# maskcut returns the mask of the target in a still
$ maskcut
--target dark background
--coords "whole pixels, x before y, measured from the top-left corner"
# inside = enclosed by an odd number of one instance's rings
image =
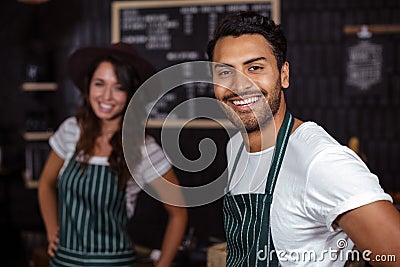
[[[0,266],[28,266],[24,251],[32,245],[43,243],[43,227],[37,204],[36,190],[24,188],[21,174],[25,164],[24,155],[27,144],[21,136],[27,127],[54,129],[67,117],[74,114],[79,104],[79,94],[66,75],[66,61],[70,53],[79,47],[87,45],[104,45],[110,43],[111,1],[107,0],[53,0],[41,5],[28,5],[12,0],[4,0],[0,5],[0,57],[2,61],[0,68],[0,144],[2,154],[0,189]],[[358,24],[400,24],[400,2],[396,0],[281,0],[281,22],[288,39],[288,60],[290,64],[290,77],[291,85],[287,92],[287,98],[291,112],[304,120],[315,120],[342,144],[346,144],[351,136],[359,136],[362,151],[366,154],[371,171],[377,174],[384,189],[390,192],[400,192],[399,166],[400,151],[400,34],[373,36],[372,40],[384,45],[385,55],[383,81],[373,93],[361,94],[348,92],[345,83],[345,58],[346,46],[355,40],[343,33],[344,26]],[[199,245],[207,242],[212,238],[223,239],[221,207],[221,200],[206,206],[190,209],[188,229],[192,228]],[[196,154],[197,150],[193,143],[207,136],[219,141],[219,155],[211,171],[218,172],[225,168],[224,147],[228,137],[220,130],[191,130],[182,132],[183,146],[189,154]],[[151,203],[155,208],[137,207],[142,219],[134,227],[144,233],[141,227],[147,220],[161,222],[154,225],[154,235],[142,238],[156,247],[162,229],[159,225],[165,220],[159,206],[144,195],[140,198],[141,203]],[[32,79],[39,81],[56,81],[59,87],[56,92],[23,92],[20,88],[21,83]],[[207,173],[190,175],[177,171],[180,181],[185,184],[200,184],[207,180]],[[31,63],[45,66],[35,78],[28,77],[26,70]],[[26,122],[31,122],[40,117],[44,125],[32,126]]]

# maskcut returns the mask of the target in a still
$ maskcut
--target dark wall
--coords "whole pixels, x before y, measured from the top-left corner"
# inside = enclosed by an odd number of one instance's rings
[[[23,183],[22,174],[25,163],[24,155],[26,143],[22,137],[23,132],[28,128],[36,127],[40,122],[40,128],[55,129],[63,119],[70,115],[74,114],[79,102],[79,95],[66,76],[66,63],[69,54],[78,47],[91,44],[108,44],[110,37],[110,1],[91,0],[51,1],[41,5],[30,5],[21,3],[16,0],[6,0],[1,2],[0,13],[0,55],[2,62],[0,69],[0,143],[2,157],[0,168],[0,252],[1,261],[0,266],[28,266],[28,250],[43,244],[43,239],[40,235],[31,233],[45,231],[40,217],[37,201],[37,191],[33,189],[26,189]],[[20,87],[24,81],[55,82],[60,86],[56,92],[23,92]],[[36,76],[27,75],[27,69],[29,65],[37,66],[39,70]]]
[[[0,144],[4,146],[17,145],[20,150],[18,155],[22,154],[23,142],[21,135],[31,121],[40,116],[46,128],[55,129],[63,119],[70,115],[74,114],[79,104],[79,94],[66,77],[66,64],[68,55],[78,47],[91,44],[108,44],[110,39],[110,1],[81,1],[77,0],[65,1],[50,1],[40,5],[31,5],[12,0],[7,0],[1,4],[0,19],[0,55],[4,62],[0,67],[1,74],[0,81],[0,127],[1,131]],[[57,82],[59,87],[57,91],[52,93],[34,92],[24,92],[19,88],[24,81]],[[27,68],[32,65],[37,66],[39,70],[37,75],[33,77],[27,74]],[[13,150],[2,159],[11,162],[18,159]]]
[[[379,42],[384,48],[385,59],[383,69],[383,80],[374,93],[366,94],[349,94],[349,89],[345,85],[345,59],[346,47],[352,37],[344,34],[343,29],[345,25],[375,24],[400,24],[400,2],[395,0],[370,1],[360,0],[330,0],[326,1],[310,0],[282,0],[282,24],[288,39],[288,59],[290,63],[290,87],[287,93],[288,104],[294,113],[304,120],[314,120],[324,127],[342,144],[347,144],[350,137],[355,136],[360,138],[361,148],[368,158],[368,164],[371,170],[379,176],[382,186],[389,191],[400,191],[400,180],[398,176],[398,163],[400,156],[400,34],[373,35],[371,42]]]

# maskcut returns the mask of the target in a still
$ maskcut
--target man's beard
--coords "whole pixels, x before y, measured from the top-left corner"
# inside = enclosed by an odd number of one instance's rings
[[[252,133],[253,132],[258,131],[265,126],[273,121],[273,118],[279,109],[281,100],[281,86],[280,79],[279,77],[272,92],[269,96],[265,90],[261,90],[265,101],[262,101],[262,105],[256,109],[246,112],[235,112],[233,109],[223,102],[219,102],[222,109],[227,116],[230,121],[242,132]],[[268,98],[268,104],[266,103]]]

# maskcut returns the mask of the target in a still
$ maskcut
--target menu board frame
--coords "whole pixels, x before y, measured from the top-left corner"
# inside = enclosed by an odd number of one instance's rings
[[[181,0],[168,0],[154,1],[151,0],[147,1],[116,1],[112,2],[112,10],[111,33],[112,43],[118,42],[121,38],[120,33],[120,11],[126,9],[130,9],[135,8],[139,9],[152,8],[157,8],[174,7],[187,6],[210,5],[218,5],[239,4],[262,3],[271,3],[271,16],[275,23],[280,23],[280,0],[193,0],[189,1]]]

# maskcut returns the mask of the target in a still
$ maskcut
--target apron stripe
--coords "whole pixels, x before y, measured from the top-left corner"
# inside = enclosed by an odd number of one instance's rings
[[[71,238],[72,234],[71,233],[71,226],[70,222],[71,218],[70,216],[67,222],[66,221],[67,224],[65,236],[66,236],[66,242],[70,247]],[[71,190],[68,190],[66,193],[65,204],[63,202],[62,205],[65,205],[64,208],[64,212],[66,215],[67,211],[69,213],[68,207],[70,206],[71,202]],[[78,169],[74,167],[68,175],[70,179],[67,179],[66,187],[69,189],[71,188],[71,184],[72,184],[74,176]]]
[[[119,245],[118,245],[117,249],[122,249],[124,245],[124,242],[123,233],[120,232],[122,231],[118,231],[118,241]],[[125,207],[123,207],[120,205],[118,205],[118,209],[117,212],[118,216],[118,220],[123,221],[123,215],[124,215],[121,210],[124,209],[125,211]],[[117,204],[122,202],[121,196],[119,196]]]
[[[95,201],[95,193],[97,193],[98,189],[98,179],[94,179],[93,182],[93,184],[90,196],[90,206],[92,209],[92,222],[91,222],[93,226],[90,231],[90,238],[91,244],[93,244],[91,247],[91,252],[94,252],[96,247],[95,245],[95,232],[99,231],[98,230],[98,227],[95,220],[94,216],[96,215],[97,211],[97,209]],[[96,177],[98,177],[98,167],[100,166],[95,165],[94,168],[93,176]]]
[[[236,232],[232,229],[234,225],[233,217],[234,218],[236,217],[231,213],[233,212],[233,208],[231,207],[232,203],[233,202],[224,202],[224,205],[225,208],[223,209],[224,213],[225,221],[225,232],[228,233],[232,233]],[[232,261],[234,257],[227,259],[227,266],[231,266],[231,259]],[[234,254],[235,254],[234,249],[233,247],[231,253]],[[227,238],[228,240],[226,241],[231,242],[233,242]],[[225,206],[229,206],[227,207],[226,207]],[[235,245],[235,242],[234,243]]]
[[[236,225],[235,232],[235,239],[236,237],[235,243],[237,248],[236,253],[236,255],[239,255],[240,251],[244,250],[242,249],[240,240],[241,242],[240,232],[239,230],[240,224],[234,224]],[[240,208],[239,210],[238,204],[237,202],[233,202],[235,203],[236,213],[240,215],[240,222],[242,222],[242,215],[240,212]],[[237,257],[233,264],[237,266],[241,258]]]
[[[248,210],[250,211],[250,215],[249,215],[247,224],[248,224],[245,235],[246,240],[246,244],[247,248],[249,248],[251,247],[249,237],[250,230],[251,226],[252,219],[252,209],[246,207],[246,211]],[[249,258],[248,254],[244,260],[248,260],[247,261],[249,265],[248,257]],[[249,207],[251,207],[251,200],[250,198]],[[245,222],[246,224],[246,220],[245,218]],[[246,216],[245,217],[246,219]]]
[[[98,233],[99,233],[97,236],[98,250],[100,250],[101,251],[104,246],[103,245],[102,236],[103,238],[102,227],[103,223],[102,218],[102,213],[98,211],[104,210],[104,208],[103,204],[101,200],[101,196],[103,192],[104,174],[105,169],[103,168],[101,168],[101,173],[100,177],[99,186],[98,198],[96,199],[98,210],[97,217]]]
[[[85,204],[79,206],[78,217],[77,217],[79,222],[81,222],[83,220],[83,216],[84,208]],[[79,192],[80,197],[81,196],[83,195],[83,191],[85,179],[83,179],[81,178],[79,182],[79,188],[77,192]],[[77,226],[77,230],[80,235],[82,235],[82,224],[80,224]],[[78,243],[80,244],[79,245],[77,249],[80,251],[82,251],[84,245],[82,241]],[[83,198],[79,198],[80,203],[84,203],[85,201],[85,199]],[[84,221],[83,226],[88,222],[85,223]]]
[[[85,211],[85,220],[83,236],[83,249],[87,249],[90,232],[89,227],[91,225],[90,216],[90,203],[88,198],[89,194],[89,188],[91,188],[92,184],[92,179],[84,179],[84,177],[81,178],[85,180],[84,186],[85,184],[85,193],[84,197],[85,201],[84,202],[86,205],[84,209]],[[85,170],[89,173],[87,174],[90,175],[90,170]]]
[[[74,222],[74,224],[76,219],[77,221],[78,216],[78,212],[79,208],[77,204],[77,201],[74,201],[72,205],[71,214],[72,214],[71,218]],[[77,194],[78,190],[77,187],[78,181],[77,177],[75,177],[74,181],[72,183],[71,193],[73,196],[73,198],[77,198]],[[78,240],[76,237],[78,233],[76,228],[72,228],[74,232],[72,239],[72,246],[71,246],[73,249],[77,249],[78,245]],[[77,169],[77,174],[79,173],[79,169]],[[77,175],[76,175],[75,176],[79,176]]]
[[[254,213],[254,217],[251,218],[252,223],[253,222],[257,222],[258,210],[259,200],[258,196],[255,201],[255,205],[256,209]],[[257,225],[256,223],[253,223],[253,231],[251,236],[251,240],[254,240],[258,231],[256,233]],[[250,254],[247,258],[247,266],[250,266],[251,262],[250,261]],[[255,244],[253,242],[249,248],[249,249],[251,252],[254,248]],[[252,201],[249,206],[249,207],[253,212],[253,209],[251,208],[253,205]]]
[[[261,212],[261,226],[260,224],[261,229],[267,229],[268,229],[268,223],[266,227],[264,224],[265,224],[264,217],[264,212],[266,212],[266,209],[264,208],[262,208],[260,212]],[[259,250],[260,252],[260,242],[262,238],[266,236],[264,235],[262,235],[262,231],[260,231],[257,238],[256,253],[256,255]],[[258,266],[259,260],[260,259],[256,256],[255,258],[256,266]],[[264,202],[265,198],[263,198],[262,203],[263,207],[265,207],[265,203]],[[261,245],[264,244],[265,244],[265,240],[262,240],[263,241]],[[270,249],[267,244],[268,251],[270,251]],[[267,231],[267,235],[269,234],[268,230]],[[258,199],[258,194],[257,197]],[[261,248],[263,248],[262,246]]]
[[[107,233],[109,233],[110,229],[109,231],[110,224],[109,217],[111,216],[110,209],[110,202],[109,204],[107,200],[106,207],[107,205],[107,210],[105,219],[105,225],[104,225],[106,234]],[[110,183],[111,179],[111,173],[109,173],[106,180],[106,192],[105,199],[110,199],[110,191],[111,187]],[[106,235],[105,238],[105,242],[104,246],[106,252],[107,251],[109,250],[109,243],[110,241],[108,235]]]
[[[114,220],[113,221],[113,228],[112,235],[115,237],[112,240],[112,250],[117,250],[117,226]],[[115,210],[116,210],[117,198],[117,189],[118,188],[114,187],[113,194],[113,202],[112,209]],[[116,214],[113,215],[116,216]]]
[[[239,243],[240,245],[240,239],[239,239],[237,230],[240,224],[236,223],[234,224],[235,230],[234,228],[235,237],[236,255],[239,255],[240,251]],[[240,210],[239,210],[236,202],[234,202],[235,206],[235,213],[238,214],[239,214],[240,218],[240,222],[242,218],[241,217]]]

